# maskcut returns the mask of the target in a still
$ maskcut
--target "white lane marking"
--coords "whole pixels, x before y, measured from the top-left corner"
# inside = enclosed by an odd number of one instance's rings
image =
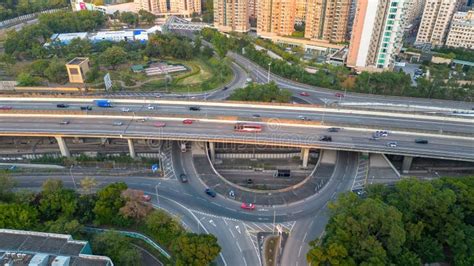
[[[238,242],[236,242],[236,244],[240,252],[242,252],[242,250]]]
[[[248,265],[246,260],[245,257],[242,257],[244,262],[244,265],[247,266]]]
[[[299,257],[300,257],[303,245],[301,245],[299,249],[298,256]]]
[[[303,242],[305,242],[307,235],[308,232],[306,232],[303,238]]]
[[[229,227],[228,229],[230,232],[233,238],[235,238],[235,236],[231,229]]]

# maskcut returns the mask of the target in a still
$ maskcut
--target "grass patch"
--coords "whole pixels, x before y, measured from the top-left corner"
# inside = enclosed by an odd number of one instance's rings
[[[264,247],[264,257],[265,265],[270,266],[274,266],[278,264],[276,262],[279,250],[280,236],[270,236],[266,239]]]

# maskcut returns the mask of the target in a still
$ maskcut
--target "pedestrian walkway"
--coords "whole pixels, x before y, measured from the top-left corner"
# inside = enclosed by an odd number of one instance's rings
[[[359,158],[357,172],[351,190],[354,191],[364,189],[367,183],[367,177],[369,166],[369,161],[367,157],[365,157],[361,154],[359,154]]]
[[[163,166],[164,179],[170,179],[172,180],[177,179],[173,164],[172,157],[172,143],[168,141],[162,145],[163,155],[164,155],[162,159]]]

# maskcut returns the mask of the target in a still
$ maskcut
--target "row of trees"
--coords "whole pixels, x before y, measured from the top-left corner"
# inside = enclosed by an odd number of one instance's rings
[[[417,97],[462,100],[474,100],[474,84],[461,85],[456,78],[448,79],[449,73],[442,75],[433,75],[434,78],[427,79],[423,78],[418,79],[417,86],[412,86],[411,76],[401,71],[399,72],[389,71],[378,73],[363,72],[360,76],[350,72],[348,68],[341,66],[335,66],[324,64],[320,65],[317,72],[313,74],[306,71],[303,65],[296,60],[289,58],[284,60],[272,59],[265,50],[257,51],[252,43],[246,38],[238,38],[231,36],[226,36],[214,30],[208,29],[204,29],[202,33],[203,38],[212,43],[219,54],[224,55],[229,51],[234,51],[241,54],[256,63],[262,67],[267,68],[271,63],[271,71],[279,76],[309,85],[340,90],[386,95],[408,96]],[[274,51],[279,51],[278,46],[268,44],[265,41],[257,40],[256,43]],[[465,50],[463,54],[469,54]],[[292,62],[291,65],[288,60]]]
[[[409,179],[398,182],[394,187],[388,187],[381,185],[376,185],[368,187],[368,197],[364,199],[359,198],[353,193],[342,194],[335,203],[330,204],[331,216],[326,228],[326,235],[321,239],[317,239],[312,242],[310,251],[307,255],[308,261],[312,265],[419,265],[427,263],[447,262],[453,265],[474,265],[474,176],[463,178],[444,178],[430,182],[424,182],[413,179]]]
[[[12,18],[27,14],[29,14],[48,9],[59,8],[67,6],[69,1],[65,0],[46,0],[48,1],[42,0],[4,0],[0,2],[0,21],[6,20]]]
[[[268,102],[274,102],[285,103],[290,102],[292,95],[290,91],[285,89],[281,89],[272,81],[271,83],[265,84],[252,83],[244,88],[237,89],[231,94],[229,98],[230,100],[243,101]]]
[[[126,183],[113,183],[101,189],[96,193],[90,193],[97,184],[94,179],[88,178],[82,180],[81,185],[86,193],[80,195],[76,191],[65,188],[60,180],[48,180],[43,184],[41,192],[37,193],[26,191],[12,192],[15,183],[13,179],[4,174],[0,178],[0,228],[6,228],[74,234],[78,234],[85,225],[115,227],[141,231],[172,252],[176,265],[207,265],[219,254],[220,248],[215,237],[211,235],[198,235],[184,231],[178,220],[160,210],[156,210],[148,203],[143,201],[143,191],[128,189]],[[97,253],[110,256],[117,265],[140,265],[140,257],[138,252],[128,244],[129,240],[112,233],[102,235],[97,235],[92,242],[93,250]]]
[[[125,23],[130,26],[136,26],[140,24],[153,24],[157,16],[143,9],[138,12],[138,14],[133,12],[121,12],[117,11],[114,15],[114,17],[120,21],[120,22]]]

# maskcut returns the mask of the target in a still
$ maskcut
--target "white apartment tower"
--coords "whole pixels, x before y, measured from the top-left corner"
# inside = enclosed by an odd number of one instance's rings
[[[405,24],[405,20],[404,15],[406,11],[406,4],[408,0],[358,0],[357,5],[356,12],[353,24],[351,40],[347,60],[347,66],[357,69],[357,70],[380,71],[393,68],[396,55],[398,55],[403,43],[403,35]]]
[[[467,2],[464,0],[426,0],[420,25],[415,42],[416,45],[430,44],[433,46],[441,46],[445,44],[446,39],[451,21],[455,12],[463,5]]]

